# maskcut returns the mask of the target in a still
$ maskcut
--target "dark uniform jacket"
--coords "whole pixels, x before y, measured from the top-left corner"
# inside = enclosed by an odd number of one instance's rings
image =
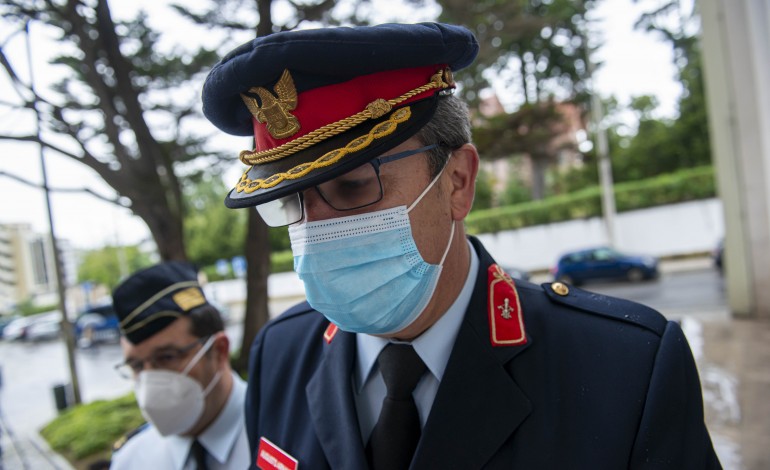
[[[495,262],[476,239],[471,239],[481,261],[476,285],[412,463],[412,469],[698,469],[721,468],[705,426],[699,378],[688,343],[678,325],[645,306],[576,289],[554,289],[551,284],[536,285],[515,280],[527,342],[517,346],[493,346],[490,337],[487,268]],[[303,302],[264,327],[252,345],[246,406],[246,423],[254,466],[262,437],[296,459],[301,469],[367,469],[353,398],[352,375],[356,352],[355,335],[340,331],[330,338],[329,321]]]

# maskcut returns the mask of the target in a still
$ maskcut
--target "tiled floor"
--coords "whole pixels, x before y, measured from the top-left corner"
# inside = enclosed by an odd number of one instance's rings
[[[707,424],[725,470],[764,470],[770,468],[770,320],[757,320],[741,319],[697,321],[684,318],[682,324],[697,360],[703,388]]]

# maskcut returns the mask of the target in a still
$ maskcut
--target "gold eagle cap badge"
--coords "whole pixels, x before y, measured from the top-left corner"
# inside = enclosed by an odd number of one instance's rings
[[[290,137],[300,130],[300,124],[296,117],[290,113],[297,106],[297,92],[289,70],[285,70],[274,87],[274,94],[262,87],[252,87],[248,91],[258,96],[261,101],[261,106],[254,97],[244,94],[240,95],[253,116],[261,123],[266,123],[267,130],[275,139],[282,139]]]

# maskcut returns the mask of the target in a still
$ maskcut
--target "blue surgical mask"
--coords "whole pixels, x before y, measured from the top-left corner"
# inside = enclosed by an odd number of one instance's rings
[[[401,206],[374,212],[290,226],[289,231],[294,259],[294,267],[304,284],[308,303],[343,331],[371,334],[390,334],[399,332],[414,322],[426,307],[436,288],[454,233],[454,220],[451,226],[449,241],[439,264],[435,265],[425,262],[419,252],[412,235],[409,214],[440,177],[440,172],[410,207]]]

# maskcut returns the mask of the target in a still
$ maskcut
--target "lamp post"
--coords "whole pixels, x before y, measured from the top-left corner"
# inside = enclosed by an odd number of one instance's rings
[[[41,141],[40,111],[38,107],[38,99],[35,91],[29,25],[29,20],[25,25],[25,34],[30,85],[29,86],[32,93],[32,107],[35,114],[36,132],[36,137],[39,144],[42,175],[42,184],[45,195],[48,220],[53,253],[60,312],[61,312],[61,328],[64,335],[71,378],[72,396],[74,404],[81,404],[80,390],[75,358],[75,344],[73,327],[67,315],[65,285],[60,254],[56,237],[51,207],[51,201],[48,183],[44,147]]]
[[[595,74],[595,66],[590,56],[591,50],[588,39],[589,30],[586,26],[585,33],[586,39],[585,52],[586,69],[590,82],[591,104],[591,119],[593,123],[595,148],[597,157],[602,204],[602,211],[608,244],[612,247],[617,247],[617,237],[615,221],[616,217],[616,210],[611,162],[607,134],[606,130],[602,124],[604,116],[601,99],[596,89]]]

